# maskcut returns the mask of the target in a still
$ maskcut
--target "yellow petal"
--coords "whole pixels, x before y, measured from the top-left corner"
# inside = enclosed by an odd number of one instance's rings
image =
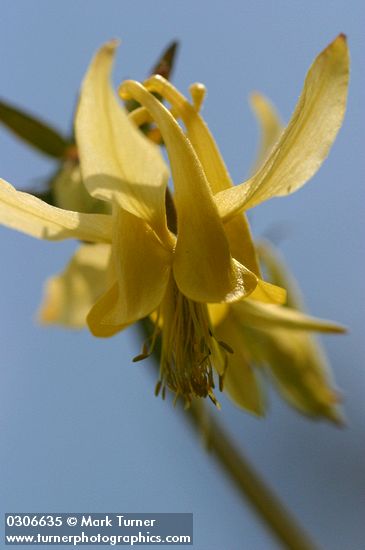
[[[0,178],[0,223],[7,226],[40,239],[57,240],[72,238],[94,242],[111,242],[111,216],[100,214],[87,214],[63,210],[48,204],[30,194],[18,191],[10,184]]]
[[[250,363],[245,344],[244,336],[233,316],[229,314],[214,328],[214,333],[217,339],[226,343],[233,349],[233,354],[228,354],[228,366],[224,378],[224,389],[235,404],[257,415],[262,416],[265,411],[265,404],[258,380]],[[211,307],[209,307],[209,312],[211,315]]]
[[[114,262],[117,281],[94,306],[87,319],[89,327],[93,334],[97,336],[110,336],[132,323],[147,316],[159,306],[165,293],[171,268],[172,255],[171,251],[164,248],[154,232],[146,222],[128,212],[116,207],[113,247]]]
[[[224,229],[229,245],[232,256],[243,265],[253,272],[258,276],[260,276],[260,270],[254,244],[252,239],[249,225],[246,216],[240,213],[224,223]]]
[[[286,328],[292,330],[301,330],[314,331],[328,333],[342,333],[346,330],[335,323],[306,315],[294,309],[270,304],[265,304],[248,299],[231,305],[232,310],[239,321],[243,324],[260,329],[271,328]],[[290,339],[290,332],[288,336]]]
[[[339,400],[338,394],[333,390],[326,359],[321,349],[314,338],[302,331],[288,331],[284,329],[277,329],[269,331],[255,331],[256,347],[255,351],[257,360],[262,361],[267,364],[281,393],[288,401],[292,405],[302,412],[313,417],[324,417],[336,423],[342,423],[342,417],[337,407]]]
[[[111,211],[110,205],[106,202],[95,199],[88,193],[82,181],[81,177],[80,166],[73,163],[65,163],[52,181],[52,188],[55,199],[55,204],[62,209],[80,212],[109,214]]]
[[[255,300],[269,304],[285,304],[287,295],[286,289],[268,282],[259,279],[255,290],[251,293],[250,298],[253,300]]]
[[[173,266],[175,279],[180,291],[191,299],[200,302],[216,302],[237,300],[253,291],[257,283],[257,279],[255,275],[231,257],[227,240],[215,206],[213,196],[200,163],[190,143],[169,111],[150,93],[139,82],[127,81],[122,85],[122,94],[129,94],[149,111],[158,125],[166,145],[170,161],[174,184],[178,223],[178,235]]]
[[[88,327],[93,335],[99,337],[110,337],[127,327],[131,323],[120,323],[118,312],[114,305],[118,302],[119,295],[118,284],[114,283],[110,289],[108,289],[94,305],[91,309],[86,319]]]
[[[110,75],[117,43],[113,41],[102,47],[93,59],[83,83],[76,119],[76,133],[84,182],[90,194],[96,198],[109,201],[116,200],[120,206],[135,215],[149,222],[160,233],[166,232],[165,209],[165,191],[168,178],[168,172],[158,147],[146,138],[128,117],[127,111],[119,102],[113,91],[110,81]]]
[[[303,90],[289,124],[263,166],[250,180],[233,188],[218,193],[216,197],[221,217],[227,219],[243,208],[248,209],[272,197],[286,195],[298,189],[315,174],[326,157],[341,126],[346,106],[349,75],[349,55],[345,36],[340,34],[317,58],[310,69],[306,78]]]
[[[44,299],[38,315],[40,322],[47,324],[58,324],[74,328],[83,328],[86,324],[86,317],[91,308],[102,294],[108,288],[108,264],[112,247],[108,244],[82,245],[77,251],[62,274],[52,277],[46,282]]]
[[[159,94],[172,104],[174,114],[182,119],[186,128],[187,135],[195,151],[204,170],[213,194],[232,186],[232,182],[229,174],[219,150],[211,133],[204,120],[193,105],[167,80],[159,75],[154,75],[143,83],[147,89]]]
[[[251,95],[250,100],[251,106],[256,116],[260,126],[260,145],[258,154],[254,166],[253,172],[256,172],[262,165],[268,156],[273,147],[277,141],[283,129],[283,127],[278,114],[271,102],[263,95],[257,92],[256,92]]]
[[[184,96],[168,81],[159,75],[154,75],[144,83],[147,88],[159,94],[172,104],[174,114],[182,119],[186,128],[187,136],[193,147],[199,159],[213,194],[233,186],[231,178],[215,141],[207,125],[195,106],[192,106]],[[259,268],[248,222],[243,213],[223,225],[228,239],[232,256],[250,270],[259,276]],[[206,89],[201,85],[196,85],[190,89],[199,93],[199,101],[201,93]]]
[[[244,265],[258,276],[257,286],[250,295],[251,299],[269,303],[284,304],[286,301],[286,292],[285,288],[269,283],[261,279],[261,273],[257,258],[256,251],[251,238],[250,231],[246,218],[241,216],[241,214],[237,214],[224,224],[225,233],[229,243],[231,253],[234,258]]]
[[[208,308],[210,321],[213,327],[215,327],[221,323],[225,317],[229,314],[231,306],[230,304],[223,303],[221,304],[208,304]]]

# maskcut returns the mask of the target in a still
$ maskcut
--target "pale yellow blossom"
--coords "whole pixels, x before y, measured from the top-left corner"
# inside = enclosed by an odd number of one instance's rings
[[[230,369],[228,357],[232,352],[228,337],[223,341],[216,336],[208,311],[208,304],[221,304],[220,319],[214,321],[220,328],[233,304],[251,309],[251,321],[286,328],[338,330],[334,325],[314,320],[275,305],[284,303],[286,294],[282,287],[263,280],[247,220],[243,211],[271,197],[287,194],[299,188],[314,174],[326,156],[341,124],[346,104],[348,77],[348,53],[345,39],[341,34],[316,60],[308,73],[303,91],[291,121],[278,140],[280,125],[265,101],[257,95],[253,105],[266,129],[267,139],[260,156],[264,163],[247,182],[234,187],[211,133],[199,113],[205,92],[202,84],[191,87],[192,104],[162,77],[153,77],[143,84],[133,81],[125,81],[121,88],[123,98],[132,98],[141,104],[139,112],[129,116],[111,89],[110,76],[116,42],[107,43],[94,57],[83,83],[76,119],[76,137],[80,160],[82,183],[92,198],[106,203],[109,214],[92,214],[73,212],[50,206],[31,196],[17,191],[4,181],[0,180],[0,222],[37,237],[53,239],[74,238],[89,242],[80,248],[64,274],[49,281],[47,298],[41,313],[43,320],[79,326],[90,305],[87,321],[90,329],[96,336],[110,336],[152,313],[157,316],[155,337],[162,326],[162,352],[159,388],[168,387],[189,403],[194,396],[210,397],[214,400],[214,369],[218,372],[221,385],[226,375],[227,389],[234,393],[231,380],[236,369]],[[138,117],[155,123],[164,141],[169,159],[174,190],[173,201],[176,211],[166,206],[169,172],[158,146],[142,134],[135,123]],[[170,112],[155,96],[155,91],[172,104]],[[181,118],[185,126],[185,133],[177,120]]]

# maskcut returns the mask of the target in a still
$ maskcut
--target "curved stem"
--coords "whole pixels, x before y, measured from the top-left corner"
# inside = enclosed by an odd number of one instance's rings
[[[209,452],[213,455],[223,472],[229,477],[235,488],[239,492],[243,499],[249,503],[266,527],[276,538],[283,548],[291,550],[319,550],[319,547],[315,544],[298,524],[296,520],[267,485],[234,443],[227,432],[208,410],[203,400],[194,400],[188,410],[178,408],[190,422],[197,435],[201,437]],[[138,325],[145,338],[151,333],[151,323],[149,319],[144,319]],[[155,367],[159,368],[160,345],[157,341],[153,351]]]
[[[186,415],[195,431],[203,434],[208,449],[224,472],[231,480],[244,499],[249,502],[265,525],[283,547],[292,550],[315,550],[319,548],[301,528],[291,514],[284,506],[273,492],[266,484],[234,443],[221,425],[211,414],[206,411],[202,414],[202,408],[199,403],[193,403]],[[208,431],[203,427],[208,426]]]

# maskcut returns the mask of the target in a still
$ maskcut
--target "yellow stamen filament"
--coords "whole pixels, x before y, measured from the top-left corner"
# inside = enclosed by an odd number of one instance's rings
[[[189,116],[191,112],[195,113],[201,105],[205,95],[205,89],[204,85],[194,84],[190,87],[190,92],[192,96],[194,106],[190,104],[186,97],[182,94],[168,81],[159,75],[155,75],[144,81],[144,86],[151,92],[158,93],[167,101],[172,105],[175,117],[181,117],[183,120],[185,116]]]
[[[205,98],[206,94],[206,88],[203,84],[199,83],[193,83],[189,88],[193,103],[193,105],[196,111],[199,112],[201,108]]]
[[[152,122],[152,118],[150,114],[147,110],[147,109],[143,107],[139,107],[131,112],[128,116],[137,126],[142,126],[147,123]]]

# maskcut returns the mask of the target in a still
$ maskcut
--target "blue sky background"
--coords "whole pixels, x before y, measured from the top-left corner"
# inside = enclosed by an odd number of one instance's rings
[[[325,338],[325,344],[344,402],[348,425],[340,430],[324,423],[313,423],[293,412],[270,391],[271,407],[266,420],[255,420],[223,400],[222,420],[255,465],[325,549],[363,548],[365,535],[364,408],[364,198],[364,9],[362,1],[262,1],[194,2],[90,0],[67,2],[5,0],[1,1],[0,66],[0,96],[41,115],[62,130],[68,131],[77,91],[92,54],[105,41],[115,36],[123,39],[114,76],[116,83],[127,77],[143,79],[168,41],[176,38],[182,41],[174,81],[184,92],[193,81],[203,81],[209,90],[203,113],[218,141],[235,182],[244,181],[256,150],[258,131],[246,98],[252,90],[261,90],[274,101],[286,122],[299,95],[306,71],[314,58],[340,31],[348,35],[352,58],[352,75],[348,110],[343,127],[327,161],[310,184],[293,196],[257,207],[251,217],[256,237],[280,221],[290,230],[281,248],[301,284],[310,310],[317,315],[340,321],[350,327],[349,336]],[[130,359],[139,351],[139,341],[132,329],[107,341],[94,340],[88,333],[41,328],[33,321],[46,277],[62,268],[75,245],[71,243],[45,243],[0,227],[0,339],[1,511],[194,512],[196,549],[201,550],[276,549],[267,532],[200,447],[183,420],[167,405],[153,396],[154,381],[149,364],[132,365]],[[53,163],[24,147],[0,128],[0,175],[18,187],[26,187],[52,171]]]

